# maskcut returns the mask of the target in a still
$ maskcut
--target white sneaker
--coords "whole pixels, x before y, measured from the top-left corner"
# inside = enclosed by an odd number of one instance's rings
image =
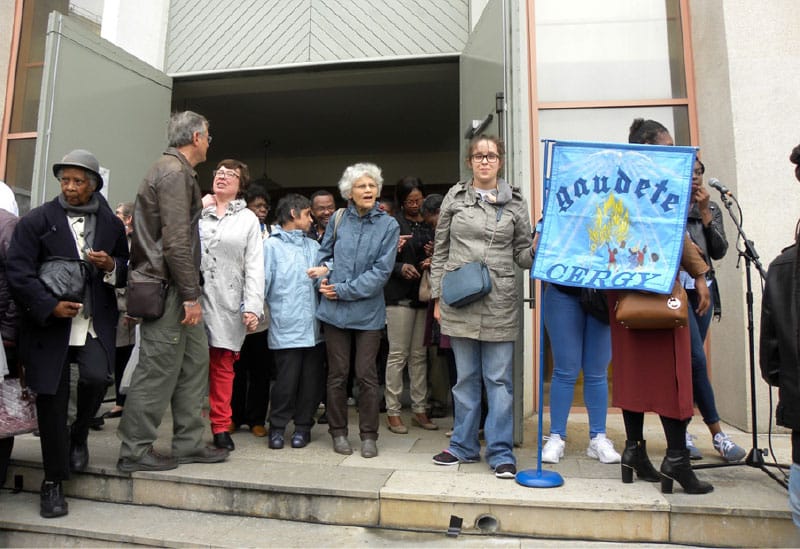
[[[612,441],[608,439],[604,433],[600,433],[590,440],[590,443],[587,449],[587,455],[592,458],[598,459],[602,463],[608,464],[619,463],[621,458],[619,453],[615,451]]]
[[[548,437],[545,437],[547,441],[542,450],[542,462],[549,463],[559,463],[560,458],[564,456],[565,441],[561,439],[560,435],[556,434],[552,434]]]

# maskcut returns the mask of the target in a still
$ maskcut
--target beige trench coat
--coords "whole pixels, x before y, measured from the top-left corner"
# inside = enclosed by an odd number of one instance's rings
[[[532,236],[528,206],[518,189],[510,187],[504,180],[498,179],[497,202],[483,201],[475,191],[470,180],[457,183],[449,190],[442,204],[436,232],[434,252],[431,267],[431,292],[433,299],[440,296],[442,279],[445,272],[453,270],[468,262],[485,260],[492,280],[492,291],[485,297],[464,307],[455,309],[440,301],[442,333],[454,337],[461,337],[494,342],[515,340],[518,332],[519,298],[516,285],[514,263],[525,270],[532,266]],[[498,212],[502,208],[501,214],[498,221]]]

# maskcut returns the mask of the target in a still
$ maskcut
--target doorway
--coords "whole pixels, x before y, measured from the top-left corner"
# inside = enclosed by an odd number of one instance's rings
[[[393,197],[394,182],[407,175],[416,175],[424,181],[429,192],[442,192],[458,180],[460,163],[459,90],[459,63],[457,58],[410,63],[375,63],[330,67],[307,67],[300,69],[206,76],[174,79],[172,110],[193,109],[209,118],[214,139],[206,164],[197,167],[203,189],[210,188],[212,168],[223,158],[236,158],[248,163],[253,180],[265,179],[273,201],[291,191],[307,195],[326,187],[340,200],[336,185],[345,167],[359,161],[373,162],[382,168],[385,183],[382,196]]]

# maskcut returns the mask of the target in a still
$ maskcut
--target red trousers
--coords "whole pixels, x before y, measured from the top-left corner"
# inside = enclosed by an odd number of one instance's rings
[[[234,377],[234,363],[239,359],[239,353],[226,349],[210,347],[209,352],[209,389],[210,421],[213,435],[227,430],[232,417],[231,405]]]

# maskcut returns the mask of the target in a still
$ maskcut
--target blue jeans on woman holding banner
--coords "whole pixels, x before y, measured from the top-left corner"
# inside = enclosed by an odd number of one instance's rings
[[[567,430],[567,422],[574,395],[575,384],[582,370],[584,399],[589,418],[589,432],[590,440],[587,454],[605,463],[617,463],[620,457],[613,449],[613,444],[606,437],[606,419],[608,404],[607,368],[611,357],[610,334],[609,325],[586,313],[580,303],[581,289],[549,284],[545,290],[543,303],[544,321],[550,341],[554,364],[550,390],[550,437],[543,450],[543,461],[556,464],[563,455]]]

